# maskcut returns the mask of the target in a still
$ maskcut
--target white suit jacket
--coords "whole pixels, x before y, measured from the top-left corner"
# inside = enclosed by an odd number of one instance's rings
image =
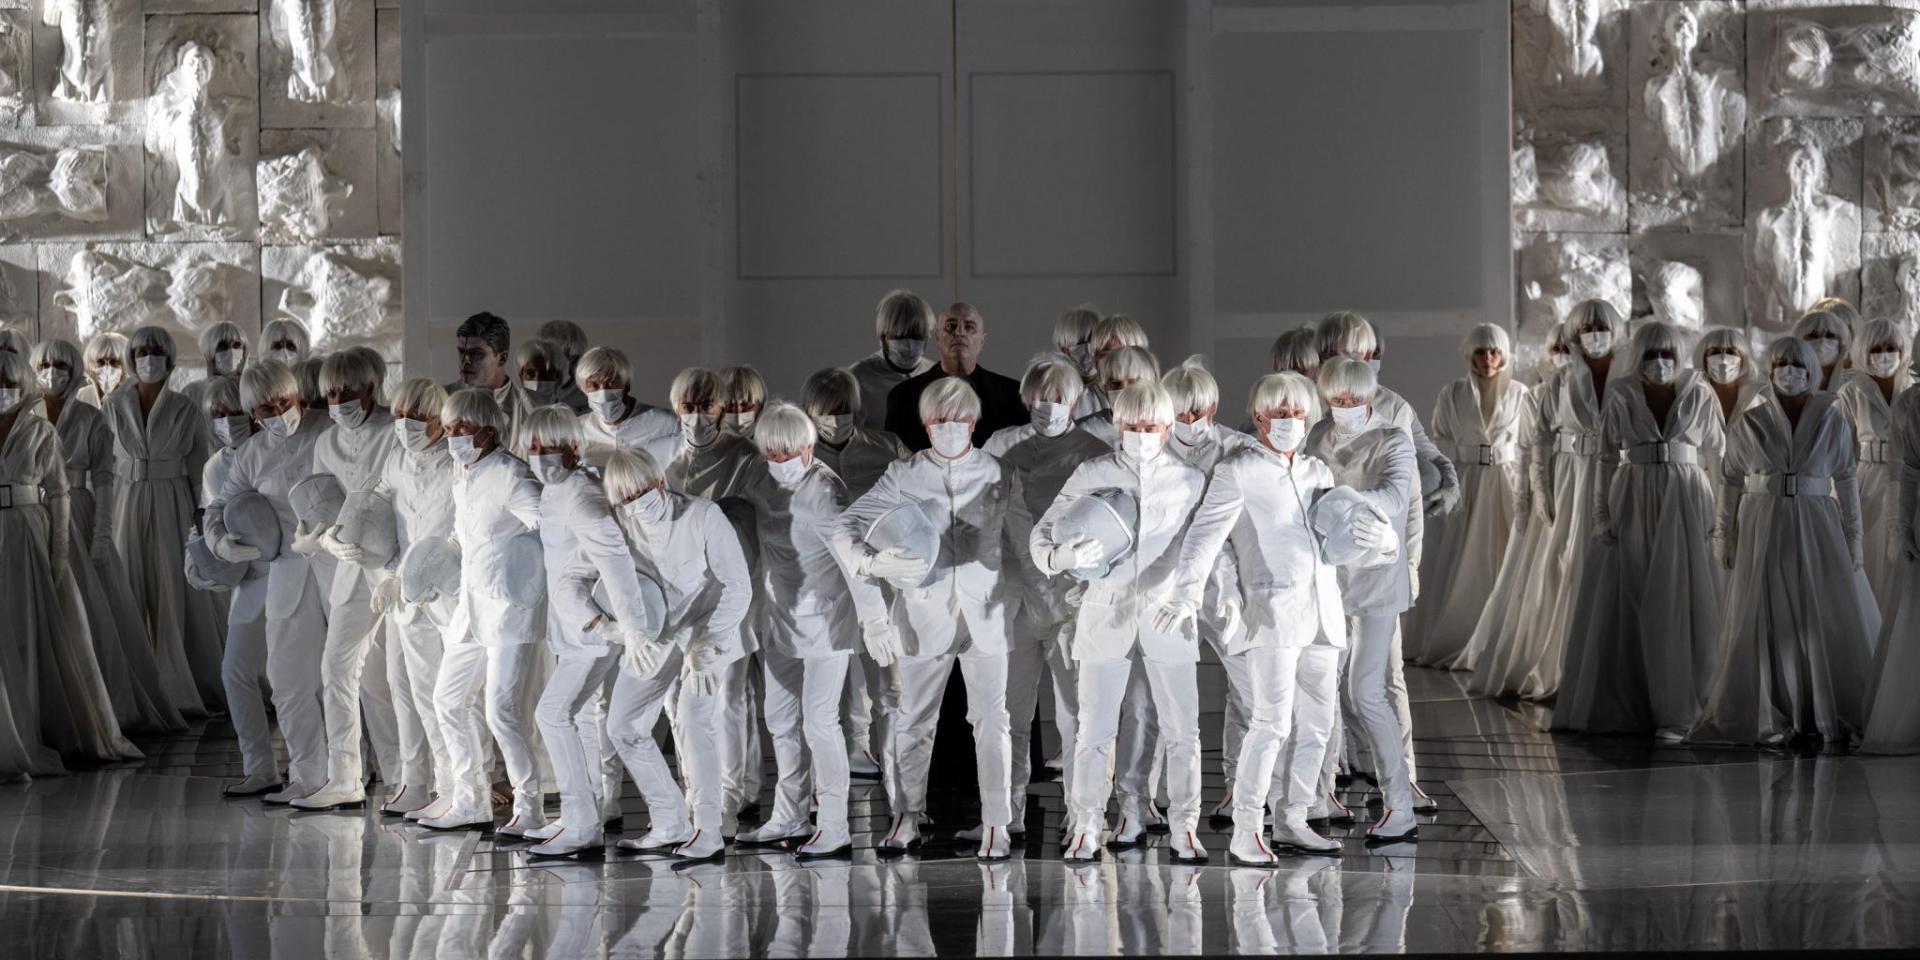
[[[544,583],[544,569],[512,569],[505,550],[510,539],[539,530],[541,488],[524,462],[497,447],[471,467],[453,466],[454,538],[461,550],[461,596],[448,637],[449,643],[468,638],[488,646],[506,646],[535,642],[544,623],[539,604],[528,606],[513,602],[508,584],[515,580]]]
[[[1409,529],[1419,510],[1419,473],[1413,440],[1407,431],[1384,420],[1377,410],[1368,429],[1351,438],[1337,438],[1330,418],[1324,419],[1311,430],[1303,448],[1307,454],[1321,459],[1332,471],[1335,484],[1353,488],[1390,520],[1401,543],[1407,545],[1395,561],[1381,566],[1340,568],[1342,588],[1347,613],[1358,616],[1380,616],[1400,613],[1412,606]]]
[[[282,551],[269,565],[265,607],[268,619],[285,619],[295,611],[308,581],[314,577],[315,564],[290,549],[298,525],[288,497],[292,487],[313,474],[313,452],[320,437],[331,425],[329,420],[310,411],[303,413],[298,428],[284,439],[262,429],[241,445],[221,490],[203,512],[203,523],[210,542],[216,542],[227,533],[223,517],[225,503],[244,492],[257,491],[271,503],[279,517],[282,531]]]

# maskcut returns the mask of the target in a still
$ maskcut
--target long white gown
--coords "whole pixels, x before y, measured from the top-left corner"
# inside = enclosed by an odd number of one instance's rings
[[[1836,393],[1836,403],[1854,430],[1859,457],[1858,478],[1860,489],[1866,575],[1884,621],[1890,618],[1897,590],[1893,567],[1889,560],[1889,544],[1895,505],[1895,481],[1899,467],[1894,434],[1893,408],[1905,391],[1904,377],[1895,383],[1894,401],[1890,404],[1873,378],[1858,373],[1847,378]]]
[[[1420,664],[1465,669],[1464,655],[1499,578],[1510,541],[1520,524],[1516,509],[1523,477],[1520,454],[1523,419],[1530,409],[1527,386],[1501,376],[1490,383],[1497,392],[1490,416],[1482,415],[1481,389],[1471,374],[1444,387],[1431,416],[1429,433],[1434,443],[1456,466],[1462,497],[1458,509],[1445,516],[1428,518],[1420,570],[1421,599],[1405,620],[1405,657]]]
[[[186,585],[182,547],[193,528],[198,482],[208,455],[205,420],[189,399],[171,390],[162,390],[148,415],[142,416],[137,389],[124,387],[108,395],[102,407],[115,440],[114,542],[127,568],[134,598],[144,614],[162,677],[174,705],[186,716],[204,715],[225,705],[221,676],[221,620],[209,596]]]
[[[1721,578],[1711,550],[1716,501],[1701,461],[1704,451],[1718,450],[1724,442],[1716,397],[1701,375],[1687,371],[1676,384],[1676,395],[1663,423],[1657,421],[1638,377],[1611,382],[1602,415],[1602,445],[1622,460],[1592,492],[1592,523],[1605,522],[1615,535],[1615,544],[1591,543],[1588,566],[1571,603],[1573,611],[1563,678],[1553,718],[1553,728],[1598,733],[1641,733],[1655,730],[1676,738],[1684,735],[1697,717],[1706,684],[1719,660]]]
[[[128,574],[112,541],[113,437],[99,408],[74,401],[70,395],[54,423],[63,450],[68,481],[74,559],[84,556],[91,562],[70,564],[92,635],[96,655],[118,719],[126,729],[171,732],[186,730],[186,722],[167,695],[140,610],[130,591]],[[35,411],[45,417],[46,405],[40,404]]]
[[[1913,678],[1920,673],[1920,563],[1903,562],[1890,565],[1890,598],[1869,681],[1874,689],[1868,704],[1868,722],[1861,744],[1862,752],[1887,753],[1920,753],[1920,699],[1912,695]],[[1920,513],[1920,391],[1908,390],[1896,399],[1891,418],[1897,455],[1895,467],[1903,471],[1908,483],[1904,490],[1896,487],[1886,521],[1891,526],[1896,518],[1904,518],[1904,530],[1911,531]]]
[[[1540,406],[1553,400],[1544,387],[1535,387],[1524,398],[1517,424],[1520,484],[1516,506],[1516,523],[1493,585],[1474,628],[1470,641],[1454,668],[1469,671],[1468,690],[1479,696],[1533,695],[1523,691],[1538,687],[1535,659],[1524,657],[1518,628],[1532,594],[1530,588],[1535,572],[1542,567],[1551,526],[1531,508],[1527,477],[1534,459],[1553,456],[1549,415],[1543,415]]]
[[[1722,504],[1718,524],[1735,538],[1736,557],[1728,588],[1720,646],[1722,655],[1701,718],[1688,738],[1699,742],[1778,743],[1796,735],[1816,735],[1830,742],[1843,742],[1862,729],[1873,648],[1880,624],[1861,572],[1854,567],[1852,545],[1861,535],[1853,433],[1830,393],[1813,393],[1794,427],[1771,390],[1730,425],[1722,481],[1744,489],[1736,505]]]

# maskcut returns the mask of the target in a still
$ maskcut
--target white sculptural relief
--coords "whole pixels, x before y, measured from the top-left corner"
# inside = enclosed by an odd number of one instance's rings
[[[267,239],[280,240],[289,239],[312,240],[326,234],[333,219],[333,205],[353,194],[353,185],[344,178],[328,174],[320,148],[310,145],[296,153],[262,160],[259,164],[259,201],[262,230]]]
[[[1582,142],[1572,146],[1567,152],[1564,164],[1556,175],[1540,181],[1539,190],[1541,198],[1559,208],[1600,214],[1618,204],[1622,188],[1610,169],[1606,148],[1598,143]]]
[[[403,141],[402,132],[402,103],[399,91],[396,90],[383,99],[381,106],[384,113],[388,116],[390,123],[390,134],[393,151],[396,155],[401,153]]]
[[[1829,286],[1832,276],[1845,266],[1839,254],[1849,242],[1857,244],[1858,212],[1854,204],[1826,192],[1826,158],[1814,144],[1797,141],[1789,146],[1786,165],[1790,193],[1784,203],[1761,211],[1755,221],[1754,265],[1764,272],[1763,290],[1772,302],[1769,313],[1776,318],[1791,318],[1822,297],[1835,293]]]
[[[108,39],[109,21],[108,0],[47,0],[43,20],[46,25],[59,28],[61,55],[56,84],[51,96],[55,99],[87,103],[106,102],[109,49]]]
[[[388,335],[387,311],[394,293],[392,280],[373,271],[362,269],[340,253],[324,250],[312,254],[303,264],[281,299],[280,310],[303,321],[311,335],[314,349],[331,349]]]
[[[1626,313],[1631,304],[1631,273],[1623,237],[1598,234],[1535,234],[1521,252],[1519,267],[1521,277],[1522,327],[1534,339],[1543,339],[1546,331],[1561,321],[1576,304],[1589,299],[1603,299],[1613,303]]]
[[[1711,172],[1739,136],[1744,122],[1744,101],[1736,73],[1702,66],[1694,61],[1700,38],[1699,22],[1691,9],[1679,7],[1666,19],[1663,32],[1669,60],[1667,69],[1648,80],[1644,90],[1644,104],[1654,132],[1660,137],[1658,171],[1662,190],[1677,194],[1684,205],[1697,203],[1699,181]]]
[[[1829,84],[1834,60],[1832,39],[1825,28],[1819,24],[1803,20],[1783,21],[1778,28],[1772,64],[1774,88],[1782,92],[1809,92],[1823,89]]]
[[[1597,82],[1606,66],[1603,52],[1597,41],[1603,5],[1597,0],[1547,0],[1547,17],[1551,27],[1548,48],[1548,59],[1555,85],[1568,86]]]
[[[240,208],[232,192],[238,178],[246,177],[233,98],[216,95],[211,87],[218,66],[214,52],[195,40],[182,45],[175,68],[168,75],[150,121],[158,125],[159,140],[176,173],[170,216],[176,224],[209,227],[236,227]]]
[[[274,0],[274,12],[286,36],[290,66],[287,82],[287,95],[290,100],[302,103],[326,103],[338,100],[339,56],[336,41],[338,22],[337,0]]]
[[[72,147],[59,150],[50,158],[31,151],[0,146],[0,225],[16,225],[54,217],[84,222],[100,222],[107,218],[106,184],[108,179],[107,151],[98,148]]]
[[[1854,69],[1854,78],[1864,89],[1882,92],[1912,103],[1920,103],[1920,25],[1913,14],[1890,10],[1890,20],[1858,28],[1850,38],[1863,59]]]
[[[229,288],[225,281],[224,272],[232,268],[213,260],[190,260],[173,273],[166,291],[166,302],[184,328],[197,331],[232,315],[232,306]]]
[[[25,77],[23,51],[30,40],[25,30],[18,29],[12,20],[0,18],[0,123],[11,125],[17,122],[27,102],[27,92],[31,85],[30,77]]]
[[[1688,264],[1677,261],[1662,261],[1645,278],[1648,299],[1655,318],[1685,330],[1696,332],[1704,328],[1704,309],[1705,291],[1704,278],[1699,270]]]
[[[94,249],[83,249],[73,255],[64,279],[66,287],[55,295],[55,304],[74,315],[77,335],[83,341],[100,332],[125,332],[150,321],[155,309],[163,304],[169,279],[167,272]]]

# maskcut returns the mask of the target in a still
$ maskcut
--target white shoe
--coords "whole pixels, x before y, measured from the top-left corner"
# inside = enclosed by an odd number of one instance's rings
[[[1231,821],[1234,815],[1233,810],[1234,799],[1231,785],[1230,783],[1226,794],[1220,802],[1208,813],[1209,821]]]
[[[539,829],[547,824],[544,813],[537,809],[516,809],[514,815],[508,823],[498,828],[497,833],[503,836],[521,838],[529,837],[531,832]]]
[[[527,853],[533,857],[576,857],[582,859],[603,859],[605,850],[604,838],[597,830],[591,833],[574,833],[562,831],[545,842],[527,849]]]
[[[268,794],[262,797],[262,802],[271,805],[287,805],[298,799],[306,798],[316,792],[316,788],[290,781],[285,788],[277,792]]]
[[[1311,829],[1304,819],[1296,814],[1276,822],[1273,829],[1272,842],[1274,847],[1305,854],[1338,856],[1342,850],[1342,844],[1338,841],[1322,836]]]
[[[1307,814],[1307,823],[1321,822],[1346,824],[1354,822],[1354,817],[1351,811],[1346,807],[1332,794],[1328,793],[1315,802]]]
[[[820,859],[850,855],[852,850],[852,839],[846,826],[843,824],[837,827],[823,828],[815,831],[810,838],[793,850],[794,855],[801,860]]]
[[[268,772],[248,777],[242,781],[224,786],[221,795],[232,798],[258,797],[282,789],[283,785],[277,773]]]
[[[617,850],[628,852],[657,852],[671,849],[692,839],[694,832],[691,824],[685,823],[665,827],[656,825],[639,837],[619,840],[615,845]]]
[[[711,831],[696,829],[691,839],[673,848],[673,855],[681,860],[694,861],[719,859],[725,852],[725,839]]]
[[[1141,842],[1147,831],[1147,821],[1143,811],[1134,806],[1122,806],[1117,824],[1112,833],[1109,844],[1116,847],[1130,846]]]
[[[887,833],[882,836],[876,845],[879,852],[883,855],[896,855],[905,853],[919,846],[921,841],[918,816],[913,814],[895,815],[891,820]]]
[[[1391,843],[1418,840],[1418,822],[1411,810],[1385,810],[1379,820],[1367,830],[1366,837],[1369,844]]]
[[[560,820],[556,820],[534,829],[526,831],[521,835],[527,839],[539,841],[549,841],[561,835],[565,829],[564,825]]]
[[[1146,832],[1157,834],[1168,834],[1171,829],[1169,822],[1156,803],[1149,800],[1142,810],[1142,822]]]
[[[987,828],[983,825],[978,825],[972,828],[964,829],[956,832],[955,838],[963,842],[976,843],[984,838]],[[1004,830],[1012,844],[1019,845],[1024,842],[1024,830],[1008,828]]]
[[[1203,845],[1198,841],[1195,827],[1191,825],[1174,826],[1170,831],[1170,849],[1175,862],[1185,864],[1194,864],[1207,862],[1208,853]]]
[[[1412,785],[1413,801],[1410,808],[1412,813],[1419,815],[1430,815],[1438,813],[1438,804],[1416,784]]]
[[[343,783],[336,787],[332,782],[307,796],[291,801],[290,805],[296,809],[306,811],[324,811],[342,809],[359,809],[365,806],[366,796],[364,790],[358,782]]]
[[[1099,834],[1092,832],[1082,831],[1074,834],[1064,847],[1063,860],[1069,863],[1090,863],[1099,859],[1101,848]]]
[[[976,860],[987,862],[1005,860],[1011,856],[1011,836],[1004,826],[984,826],[985,835],[979,839],[979,846],[976,853]]]
[[[439,817],[419,820],[421,825],[430,829],[447,831],[470,830],[493,831],[494,822],[490,811],[478,811],[453,809]]]
[[[436,798],[430,803],[417,810],[409,812],[404,815],[406,819],[417,822],[440,817],[451,811],[453,805],[451,797],[442,796]]]
[[[720,831],[721,836],[725,838],[736,837],[740,830],[738,815],[730,812],[723,815]]]
[[[1235,828],[1229,849],[1229,859],[1232,864],[1238,866],[1265,867],[1276,867],[1279,861],[1259,831]]]
[[[768,846],[785,844],[791,841],[804,841],[813,836],[816,831],[806,823],[794,824],[785,824],[769,822],[754,829],[737,834],[734,839],[736,843],[749,846]]]
[[[864,750],[849,751],[849,775],[854,778],[869,779],[878,779],[881,775],[881,769],[877,759],[873,757],[870,751]]]
[[[431,792],[429,788],[421,786],[403,786],[400,791],[382,805],[380,811],[383,815],[402,816],[428,806],[431,802]]]

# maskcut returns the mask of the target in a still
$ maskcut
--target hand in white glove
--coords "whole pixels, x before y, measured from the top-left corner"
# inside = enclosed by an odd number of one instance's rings
[[[1424,507],[1426,514],[1435,516],[1449,514],[1458,506],[1461,496],[1459,485],[1453,482],[1438,489],[1425,498]]]
[[[1057,570],[1065,571],[1090,567],[1100,564],[1106,557],[1106,552],[1103,544],[1083,534],[1074,537],[1053,547],[1049,558],[1052,566]]]
[[[400,580],[396,574],[387,571],[379,577],[371,592],[370,603],[373,613],[379,615],[398,610],[402,604]]]
[[[292,552],[303,557],[311,557],[320,552],[322,548],[318,534],[310,529],[303,521],[297,524],[295,533],[289,546]]]
[[[364,555],[362,549],[357,545],[346,543],[338,539],[339,534],[342,529],[341,525],[334,525],[326,530],[318,539],[321,547],[341,561],[359,565]]]
[[[884,620],[873,620],[862,623],[863,641],[869,656],[877,666],[884,668],[893,664],[900,657],[900,645],[897,632],[891,624]]]
[[[1865,553],[1863,541],[1855,539],[1849,543],[1849,551],[1853,569],[1857,571],[1864,569]]]
[[[1724,569],[1733,570],[1736,562],[1736,551],[1734,542],[1729,538],[1721,536],[1714,536],[1713,541],[1714,556],[1722,565]]]
[[[185,558],[183,569],[184,578],[190,588],[204,592],[208,592],[214,590],[214,585],[202,577],[198,568],[193,559],[192,554],[188,553]]]
[[[665,652],[661,646],[650,641],[628,641],[623,652],[622,660],[624,668],[635,676],[643,678],[652,676],[657,670]]]
[[[233,534],[229,533],[222,536],[213,547],[214,554],[224,560],[234,563],[248,562],[258,560],[261,555],[258,549],[240,542]]]
[[[689,644],[681,681],[693,695],[710,697],[718,694],[718,676],[711,666],[712,653],[707,641],[703,639],[696,639]]]
[[[1550,524],[1554,523],[1554,506],[1551,496],[1538,494],[1534,495],[1533,507],[1535,516],[1545,523]]]
[[[867,575],[883,579],[905,581],[916,581],[925,577],[930,566],[926,559],[910,556],[899,548],[891,548],[885,551],[870,555],[865,566]]]
[[[1155,630],[1165,635],[1194,635],[1199,606],[1189,599],[1180,598],[1165,602],[1155,612],[1153,623]]]
[[[1351,532],[1355,543],[1373,553],[1390,555],[1399,547],[1399,538],[1390,522],[1372,509],[1355,511],[1351,523]]]

